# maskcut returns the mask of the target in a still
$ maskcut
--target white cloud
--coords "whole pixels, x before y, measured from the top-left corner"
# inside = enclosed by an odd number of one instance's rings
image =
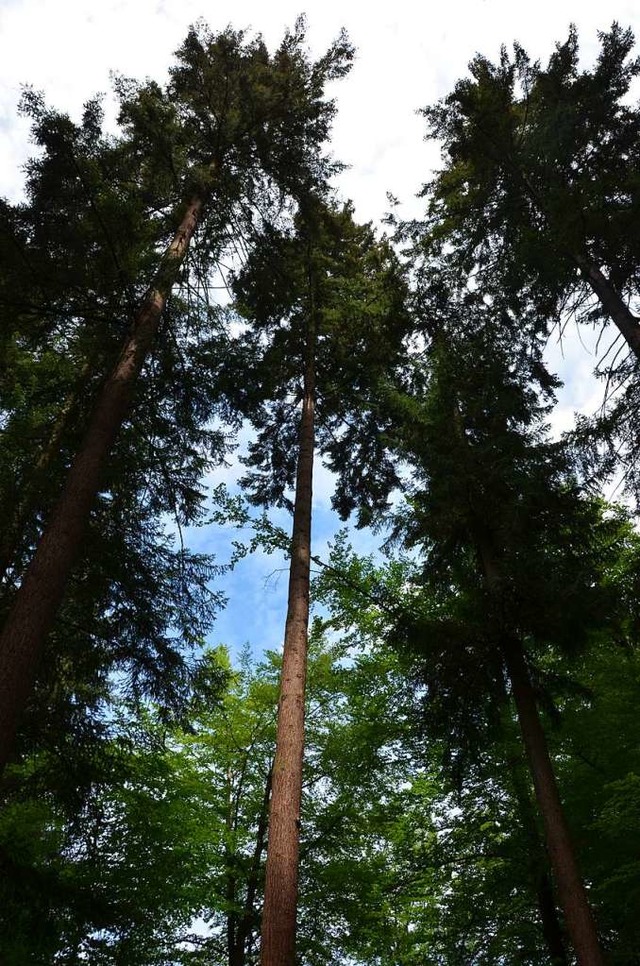
[[[410,213],[418,213],[421,205],[412,198],[439,162],[437,146],[423,142],[424,122],[415,111],[445,95],[465,72],[467,64],[477,51],[496,59],[500,45],[518,39],[532,55],[546,60],[556,41],[565,39],[571,20],[578,24],[584,58],[591,61],[597,48],[596,29],[606,29],[613,19],[632,25],[638,12],[634,0],[613,0],[605,7],[594,0],[559,0],[526,4],[505,0],[450,0],[446,3],[417,3],[413,0],[398,0],[391,6],[328,1],[309,7],[309,41],[315,53],[322,52],[344,24],[359,51],[351,75],[333,87],[340,106],[333,141],[334,154],[352,167],[341,176],[341,191],[355,201],[359,219],[379,219],[386,209],[386,191],[399,196]],[[66,0],[62,5],[41,0],[0,0],[0,131],[4,148],[0,155],[0,195],[17,198],[23,178],[18,169],[29,155],[28,124],[15,116],[22,82],[44,90],[49,103],[76,116],[86,99],[109,88],[109,72],[162,79],[190,23],[203,15],[215,30],[224,28],[231,17],[235,27],[260,29],[273,47],[301,10],[300,0],[273,0],[268,5],[252,0],[237,0],[231,7],[205,4],[199,0]],[[237,573],[229,589],[243,628],[237,644],[250,637],[259,646],[277,647],[282,635],[286,579],[264,581],[274,567],[274,558],[259,557]],[[594,362],[574,338],[566,341],[564,358],[554,355],[567,387],[554,419],[555,432],[570,425],[574,410],[587,411],[598,401],[599,388],[589,375]],[[317,546],[323,551],[331,529],[329,506],[333,483],[329,473],[318,465],[316,478]],[[233,624],[224,618],[218,627],[221,636],[234,636]],[[209,532],[205,543],[218,547],[218,537]],[[226,477],[234,481],[238,475],[237,464]]]
[[[565,38],[570,21],[578,22],[586,59],[591,59],[596,47],[596,30],[606,28],[615,17],[624,24],[633,22],[635,11],[630,0],[614,0],[603,13],[602,3],[559,0],[555,3],[521,4],[500,0],[453,0],[445,4],[417,4],[410,0],[399,0],[391,7],[329,1],[309,8],[309,41],[316,54],[324,50],[344,24],[359,50],[351,76],[334,86],[340,106],[333,145],[337,156],[353,166],[343,177],[344,192],[355,199],[360,219],[380,218],[388,190],[408,201],[437,162],[437,151],[421,143],[424,125],[415,112],[420,107],[446,94],[477,50],[495,58],[501,44],[520,39],[533,56],[547,57],[555,41]],[[231,18],[235,27],[261,30],[270,46],[274,46],[302,9],[299,0],[275,0],[267,6],[254,0],[237,0],[231,8],[212,8],[198,0],[104,0],[66,0],[63,6],[42,0],[6,0],[0,8],[0,122],[5,148],[0,164],[0,194],[15,196],[22,181],[15,167],[28,156],[25,124],[13,120],[21,83],[28,83],[45,91],[51,103],[76,115],[87,98],[109,88],[109,70],[137,77],[163,77],[190,23],[203,15],[214,29],[222,29]]]

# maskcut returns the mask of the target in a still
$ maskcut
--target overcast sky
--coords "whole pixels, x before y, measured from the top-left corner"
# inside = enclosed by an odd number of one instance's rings
[[[15,199],[21,195],[21,166],[29,152],[27,123],[15,115],[22,83],[43,90],[50,104],[77,117],[84,101],[99,92],[109,93],[111,71],[140,78],[148,76],[162,81],[175,51],[193,20],[203,17],[215,31],[230,24],[260,32],[273,48],[302,11],[308,15],[308,42],[314,54],[321,54],[343,26],[358,50],[352,73],[333,87],[339,108],[332,144],[335,155],[351,167],[340,177],[340,192],[354,201],[358,219],[378,221],[387,209],[386,192],[393,192],[409,210],[418,212],[415,194],[438,162],[438,147],[423,142],[424,122],[415,111],[445,95],[464,72],[469,61],[477,51],[495,59],[501,45],[519,41],[532,56],[546,60],[556,41],[565,40],[571,21],[577,24],[584,62],[591,63],[597,50],[597,31],[607,29],[613,20],[636,27],[638,0],[542,0],[524,3],[517,0],[399,0],[386,4],[331,0],[302,7],[302,0],[238,0],[225,5],[195,0],[0,0],[0,195]],[[264,577],[282,564],[261,558],[229,583],[231,594],[242,602],[242,619],[234,607],[220,624],[220,634],[236,645],[250,638],[257,647],[276,647],[282,635],[285,576],[275,577],[264,585]],[[568,388],[555,419],[557,426],[567,426],[575,408],[590,410],[600,393],[589,377],[593,361],[575,341],[568,340],[565,361],[559,360]],[[316,535],[320,550],[337,524],[328,509],[331,480],[323,473],[316,488]],[[202,533],[196,538],[199,546],[220,546],[217,536]]]

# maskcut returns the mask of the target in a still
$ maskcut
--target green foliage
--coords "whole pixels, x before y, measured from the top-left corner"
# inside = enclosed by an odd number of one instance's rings
[[[407,324],[405,303],[406,285],[396,257],[386,240],[378,241],[369,225],[356,225],[350,205],[341,207],[323,199],[306,197],[301,203],[290,232],[267,225],[257,248],[235,279],[236,308],[251,326],[237,341],[227,374],[230,397],[258,431],[245,460],[250,469],[243,482],[258,505],[288,505],[287,491],[293,484],[296,463],[298,422],[297,407],[301,397],[304,366],[308,351],[313,353],[316,402],[316,445],[338,478],[334,504],[344,517],[358,505],[362,523],[370,521],[375,508],[383,507],[397,476],[373,408],[379,383],[401,351]],[[346,449],[352,454],[348,466],[342,457]]]
[[[593,68],[580,68],[577,32],[573,26],[565,43],[558,44],[546,67],[532,61],[518,44],[511,57],[504,47],[496,64],[479,55],[469,64],[470,76],[459,81],[447,98],[424,110],[430,136],[442,140],[444,167],[422,190],[429,204],[425,221],[403,226],[400,236],[409,241],[421,263],[425,287],[431,285],[427,273],[445,271],[452,285],[463,286],[466,278],[506,310],[500,321],[515,337],[519,331],[535,338],[556,328],[562,334],[569,318],[589,326],[611,322],[611,305],[599,290],[596,298],[589,282],[589,266],[601,272],[610,300],[628,312],[629,327],[639,333],[634,313],[639,294],[637,221],[639,170],[635,160],[640,142],[640,116],[630,100],[640,68],[640,61],[632,56],[634,36],[616,24],[600,36],[601,51]],[[605,339],[597,371],[605,383],[605,405],[593,420],[583,421],[580,437],[585,473],[601,482],[623,467],[628,490],[638,496],[638,442],[635,422],[638,400],[638,359]]]
[[[559,383],[545,366],[543,340],[568,307],[584,322],[602,321],[603,310],[586,298],[579,258],[600,265],[623,300],[638,294],[638,115],[627,99],[639,72],[629,31],[611,27],[594,68],[581,70],[575,29],[542,69],[518,46],[494,65],[479,55],[447,99],[425,111],[432,135],[442,139],[446,166],[425,189],[426,221],[400,226],[398,237],[411,245],[404,268],[391,245],[331,197],[327,179],[339,168],[323,151],[335,109],[324,86],[347,71],[354,53],[343,35],[317,63],[309,60],[301,20],[272,55],[260,37],[195,25],[179,49],[167,86],[119,79],[120,133],[106,136],[97,100],[76,124],[28,89],[23,100],[38,151],[27,167],[26,202],[0,205],[0,474],[2,610],[7,608],[83,433],[87,414],[186,202],[197,192],[209,201],[103,483],[67,601],[49,642],[22,730],[17,758],[0,785],[0,953],[3,963],[253,964],[257,959],[279,659],[271,653],[256,665],[246,652],[235,669],[225,650],[201,650],[222,597],[210,585],[222,568],[183,546],[184,526],[229,523],[251,535],[235,543],[232,566],[253,550],[288,551],[289,537],[220,487],[207,514],[204,479],[224,458],[231,433],[246,419],[254,426],[244,487],[259,506],[286,505],[295,473],[298,415],[305,365],[313,354],[317,402],[317,448],[338,479],[334,507],[364,524],[392,524],[398,555],[386,561],[356,557],[341,534],[314,586],[322,610],[312,627],[301,842],[299,956],[308,965],[550,963],[540,912],[550,893],[546,859],[518,744],[501,646],[506,632],[522,640],[583,869],[612,964],[637,962],[640,801],[637,710],[640,548],[628,514],[601,501],[594,486],[619,464],[618,443],[633,457],[638,433],[624,417],[638,400],[633,364],[610,374],[621,402],[565,440],[552,441],[545,426]],[[212,305],[212,281],[229,257],[234,263],[232,310]]]
[[[601,52],[592,70],[579,70],[577,33],[573,27],[566,42],[558,44],[545,70],[516,44],[512,59],[504,47],[497,65],[478,55],[470,64],[471,77],[460,81],[442,102],[425,110],[430,135],[443,140],[446,167],[424,191],[430,201],[430,223],[433,237],[455,245],[456,257],[469,272],[477,265],[485,271],[482,282],[507,300],[512,294],[534,299],[540,314],[538,325],[556,322],[559,303],[580,283],[574,255],[586,255],[605,270],[623,294],[636,292],[638,256],[631,226],[637,216],[637,169],[628,160],[635,155],[640,134],[637,112],[624,101],[640,68],[637,59],[629,59],[633,44],[633,33],[614,24],[608,33],[600,34]]]

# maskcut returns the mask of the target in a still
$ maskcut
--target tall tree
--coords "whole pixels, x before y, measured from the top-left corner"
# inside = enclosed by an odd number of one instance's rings
[[[129,149],[138,157],[144,184],[153,186],[155,205],[159,206],[168,244],[135,314],[115,365],[96,396],[93,413],[59,499],[42,534],[0,638],[0,666],[2,673],[2,726],[0,730],[0,762],[4,765],[10,752],[19,716],[29,693],[43,642],[54,620],[103,475],[105,462],[128,410],[134,385],[147,357],[172,288],[180,276],[194,232],[199,224],[201,254],[212,257],[226,245],[227,227],[235,214],[247,216],[247,200],[260,188],[275,184],[284,192],[303,181],[323,180],[328,166],[318,151],[328,132],[334,106],[323,98],[324,82],[346,72],[352,52],[343,37],[315,64],[310,64],[303,50],[303,23],[287,36],[272,58],[260,39],[246,43],[242,35],[230,31],[214,36],[203,27],[191,31],[181,49],[166,92],[154,83],[138,88],[125,82],[120,83],[121,117]]]
[[[426,357],[406,362],[400,390],[388,389],[386,400],[395,407],[399,449],[416,474],[410,497],[411,513],[399,516],[399,531],[424,551],[428,617],[398,623],[398,637],[438,653],[427,665],[434,708],[445,714],[452,742],[462,748],[472,735],[485,732],[501,703],[501,682],[506,677],[515,703],[546,832],[546,840],[567,925],[581,962],[600,963],[602,956],[583,885],[577,869],[537,709],[534,653],[544,653],[545,644],[574,648],[616,611],[616,598],[606,600],[606,559],[621,536],[595,503],[580,493],[569,451],[544,439],[541,410],[534,387],[541,384],[547,396],[555,384],[541,362],[539,345],[515,341],[510,325],[499,325],[494,317],[499,308],[486,304],[481,292],[461,294],[456,301],[446,299],[446,280],[439,286],[433,283],[431,303],[423,303],[416,324],[426,339]],[[464,657],[474,655],[473,674]]]
[[[264,246],[255,252],[235,282],[238,305],[253,327],[238,345],[239,365],[254,374],[252,382],[245,381],[239,402],[260,432],[251,446],[248,461],[255,469],[244,479],[256,503],[288,502],[285,489],[295,481],[289,591],[276,751],[274,760],[263,931],[262,960],[266,963],[293,963],[295,938],[300,808],[304,738],[304,705],[309,598],[313,458],[315,445],[332,460],[336,447],[334,428],[352,415],[356,421],[386,360],[384,352],[397,353],[404,332],[403,284],[397,263],[387,244],[376,240],[369,227],[355,225],[349,206],[340,209],[317,195],[301,196],[294,235],[267,229]],[[354,355],[354,347],[377,346],[371,356]],[[299,401],[302,408],[298,427],[291,406]],[[232,368],[229,379],[242,386]],[[372,472],[385,472],[385,460]],[[363,400],[356,401],[358,389],[363,392]]]
[[[596,317],[613,322],[636,358],[640,360],[640,323],[630,307],[637,298],[640,257],[636,237],[638,168],[635,162],[640,141],[640,115],[626,100],[640,67],[638,59],[630,59],[634,36],[614,23],[609,32],[600,34],[601,51],[593,69],[580,70],[577,32],[573,27],[566,42],[558,44],[545,69],[516,44],[513,60],[503,48],[498,65],[479,55],[470,64],[471,78],[462,79],[442,102],[424,110],[431,136],[442,139],[446,166],[423,190],[429,201],[428,238],[437,245],[454,243],[456,260],[463,271],[483,273],[483,281],[505,300],[534,300],[538,312],[537,327],[556,325],[561,307],[572,302],[586,322]],[[596,307],[581,308],[586,288],[597,297]]]
[[[265,891],[262,926],[261,959],[262,966],[277,966],[294,963],[297,909],[300,817],[304,744],[304,724],[309,612],[313,467],[315,442],[316,370],[316,345],[319,317],[317,277],[312,252],[315,243],[313,226],[304,218],[300,239],[307,284],[296,314],[301,310],[303,327],[302,396],[294,499],[288,598],[284,640],[275,753],[272,770]]]
[[[547,860],[539,849],[537,821],[528,811],[529,783],[524,780],[522,745],[509,703],[496,715],[502,685],[498,679],[495,702],[483,700],[489,689],[482,676],[488,658],[487,639],[479,640],[488,612],[472,617],[469,595],[454,602],[455,616],[445,630],[447,589],[429,604],[425,598],[435,590],[430,580],[425,590],[420,557],[388,562],[357,557],[338,544],[316,588],[315,597],[330,608],[332,632],[370,656],[385,654],[385,639],[397,645],[400,613],[405,612],[404,629],[413,626],[412,638],[418,649],[399,650],[405,700],[393,713],[410,724],[402,747],[411,748],[424,780],[395,812],[405,817],[409,847],[406,866],[400,875],[415,903],[411,914],[413,951],[420,961],[494,963],[503,959],[533,964],[562,960],[557,917],[544,879]],[[612,555],[599,578],[614,591],[610,605],[595,615],[588,647],[580,656],[548,644],[536,650],[535,687],[565,805],[606,946],[607,962],[631,963],[638,924],[632,911],[637,885],[637,862],[628,845],[637,836],[637,714],[637,594],[638,540],[624,512],[608,506],[602,531]],[[396,913],[404,904],[400,885],[387,887]],[[389,845],[383,868],[390,870],[398,853]],[[578,626],[577,619],[567,616],[567,639]],[[355,922],[349,934],[359,934]]]
[[[422,190],[428,202],[427,221],[406,227],[427,262],[441,268],[444,253],[454,280],[470,276],[493,300],[507,308],[502,324],[534,334],[557,329],[561,337],[569,320],[588,326],[614,324],[618,337],[597,337],[598,375],[605,377],[605,404],[595,418],[581,422],[580,436],[585,457],[585,474],[601,480],[622,470],[628,490],[640,499],[640,442],[635,415],[639,405],[640,324],[638,310],[640,252],[637,239],[640,115],[630,100],[640,63],[633,55],[634,35],[616,24],[600,36],[600,52],[592,68],[581,68],[577,31],[572,27],[566,42],[558,44],[546,67],[532,61],[517,43],[511,57],[504,47],[497,64],[478,54],[470,64],[470,76],[460,80],[446,98],[424,110],[430,136],[442,140],[444,167]]]
[[[432,427],[449,425],[449,439],[440,453],[456,472],[460,488],[458,503],[449,483],[448,506],[441,491],[441,513],[434,499],[442,469],[433,451],[429,456],[431,517],[422,517],[426,529],[435,536],[442,555],[440,567],[459,569],[450,552],[471,553],[481,582],[485,612],[484,631],[487,646],[499,663],[491,674],[506,672],[517,712],[545,830],[547,845],[567,926],[580,962],[597,964],[603,961],[598,939],[575,858],[539,716],[528,651],[533,640],[547,639],[561,646],[570,631],[559,615],[562,600],[566,618],[573,607],[582,608],[582,623],[573,612],[570,632],[576,644],[581,636],[594,630],[584,623],[588,614],[594,622],[603,603],[593,583],[602,571],[603,538],[609,528],[605,521],[600,522],[601,537],[592,539],[597,517],[571,481],[571,464],[564,463],[561,451],[535,440],[536,420],[534,400],[526,397],[516,380],[528,378],[513,360],[509,376],[501,350],[490,336],[488,346],[471,336],[461,355],[452,351],[449,332],[447,348],[437,348],[435,389],[438,409],[431,409]],[[554,567],[554,579],[536,580],[543,566]],[[532,623],[533,599],[546,617]],[[589,566],[595,567],[587,583],[582,578]],[[468,606],[475,595],[468,584]],[[559,542],[550,525],[563,535]],[[491,466],[483,457],[491,452]],[[520,569],[526,561],[526,576]],[[429,434],[418,444],[423,447]]]

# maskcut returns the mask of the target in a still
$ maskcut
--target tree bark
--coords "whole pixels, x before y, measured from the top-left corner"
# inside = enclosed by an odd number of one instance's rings
[[[314,338],[310,334],[304,381],[303,407],[300,426],[287,615],[286,621],[275,755],[273,769],[262,930],[261,966],[294,966],[295,948],[303,753],[304,747],[304,716],[309,607],[312,487],[314,444],[315,377],[314,370]]]
[[[518,638],[504,630],[502,634],[501,649],[511,686],[524,745],[533,781],[538,807],[543,821],[547,850],[567,930],[576,953],[579,966],[604,966],[604,960],[583,881],[579,870],[539,715],[534,692],[521,643]],[[475,528],[474,537],[479,560],[487,587],[492,594],[500,594],[502,576],[490,541],[483,532],[481,522],[473,520]]]
[[[178,228],[134,321],[118,361],[99,394],[81,447],[69,471],[65,485],[24,577],[0,638],[0,773],[11,753],[20,716],[32,687],[40,654],[63,597],[67,580],[80,549],[82,539],[107,459],[129,407],[135,383],[155,336],[168,297],[183,262],[205,201],[204,194],[198,194],[187,203]]]
[[[537,800],[543,820],[547,847],[567,928],[577,955],[579,966],[604,966],[604,960],[585,889],[575,856],[544,734],[528,670],[520,642],[514,638],[503,640],[503,654],[511,684],[521,730],[533,780]]]
[[[235,962],[236,942],[236,925],[237,921],[236,904],[236,886],[237,856],[236,851],[230,848],[231,837],[237,826],[234,820],[232,777],[231,766],[227,770],[227,804],[226,827],[227,836],[225,850],[226,888],[226,893],[225,897],[227,906],[226,919],[227,956],[230,966],[240,966]]]

